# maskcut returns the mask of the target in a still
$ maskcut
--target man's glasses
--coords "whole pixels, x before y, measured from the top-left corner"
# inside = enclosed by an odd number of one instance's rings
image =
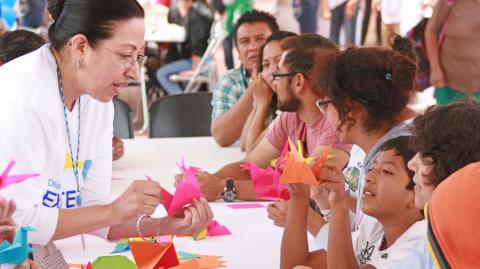
[[[136,57],[132,55],[124,54],[115,52],[104,46],[102,47],[106,49],[106,50],[116,55],[118,60],[118,62],[124,67],[124,71],[125,70],[132,68],[137,62],[139,67],[143,66],[145,62],[146,56],[144,55],[137,55]]]
[[[299,72],[293,72],[283,73],[277,72],[273,72],[272,76],[274,81],[278,81],[281,77],[290,77],[295,75]]]
[[[332,101],[328,99],[320,99],[316,101],[316,104],[318,108],[322,114],[326,114],[328,106],[328,105],[332,103]]]

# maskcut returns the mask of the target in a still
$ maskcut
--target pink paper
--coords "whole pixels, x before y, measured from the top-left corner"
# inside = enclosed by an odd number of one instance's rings
[[[0,189],[2,189],[12,184],[18,183],[30,178],[37,176],[41,174],[29,174],[9,175],[9,174],[16,162],[13,160],[11,160],[5,169],[0,176]]]
[[[278,171],[273,169],[269,167],[265,169],[258,168],[256,164],[252,162],[249,162],[242,165],[242,168],[249,171],[252,181],[254,187],[254,191],[257,195],[256,196],[257,199],[277,201],[278,199],[289,200],[290,196],[289,192],[286,186],[280,183],[280,179],[281,175]]]
[[[198,199],[204,196],[196,179],[195,173],[199,170],[199,168],[193,167],[186,168],[184,163],[182,159],[182,163],[179,167],[183,174],[184,172],[184,181],[178,184],[175,191],[174,196],[162,187],[162,192],[163,204],[169,216],[173,215],[182,208],[186,205],[190,204],[192,200],[196,198]],[[152,179],[147,176],[150,181]]]
[[[261,204],[255,203],[253,204],[234,204],[226,205],[229,207],[233,209],[246,209],[261,208],[265,208],[265,206]]]
[[[211,220],[213,221],[207,226],[207,235],[210,236],[214,236],[229,235],[232,233],[225,227],[227,226],[222,225],[215,220]]]

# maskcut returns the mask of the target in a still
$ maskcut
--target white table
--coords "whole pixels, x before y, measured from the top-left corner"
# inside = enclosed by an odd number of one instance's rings
[[[183,156],[188,165],[194,165],[213,172],[225,164],[239,160],[245,155],[237,147],[225,148],[218,147],[210,136],[202,138],[147,139],[125,140],[125,156],[113,165],[113,177],[122,177],[126,179],[112,181],[112,198],[117,197],[130,183],[132,179],[144,178],[145,173],[158,180],[169,190],[173,190],[173,175],[177,173],[176,163]],[[211,204],[216,220],[228,227],[232,234],[227,236],[209,237],[205,240],[195,241],[189,238],[174,238],[175,250],[203,254],[222,256],[226,262],[227,268],[279,268],[280,247],[283,230],[274,226],[268,218],[265,208],[236,210],[229,208],[225,202],[215,202]],[[93,260],[98,256],[108,255],[114,248],[115,244],[106,242],[101,239],[86,235],[86,251],[82,251],[79,236],[57,241],[56,243],[69,263],[86,263]],[[130,251],[115,255],[124,255],[132,258]],[[313,246],[313,240],[309,237],[310,245]],[[164,210],[157,210],[162,214]],[[269,203],[262,202],[263,206]]]

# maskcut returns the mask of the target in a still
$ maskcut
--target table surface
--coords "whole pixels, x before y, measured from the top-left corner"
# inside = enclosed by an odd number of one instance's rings
[[[134,179],[142,179],[146,174],[159,181],[166,189],[173,190],[173,175],[179,172],[175,162],[184,158],[187,165],[193,165],[212,172],[231,162],[241,160],[245,154],[237,147],[219,148],[211,137],[195,138],[143,139],[125,140],[125,156],[113,164],[113,178],[119,178],[112,182],[112,199],[121,194]],[[222,256],[228,268],[279,268],[280,252],[280,247],[283,229],[274,226],[267,216],[266,208],[244,209],[231,209],[227,203],[218,201],[211,204],[216,220],[227,227],[233,234],[225,236],[209,237],[204,240],[196,241],[190,238],[174,238],[175,250],[208,255]],[[86,243],[86,251],[81,250],[80,237],[78,236],[56,241],[56,245],[63,253],[68,263],[73,264],[81,263],[85,264],[99,256],[109,255],[116,245],[93,236],[85,235]],[[165,211],[159,207],[156,213],[161,216],[165,215]],[[124,255],[132,259],[130,251],[113,255]],[[310,246],[314,247],[313,238],[309,237]],[[268,202],[254,202],[266,206]]]

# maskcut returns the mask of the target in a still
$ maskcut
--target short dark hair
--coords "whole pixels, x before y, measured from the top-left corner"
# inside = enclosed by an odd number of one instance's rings
[[[443,106],[434,106],[429,108],[424,114],[420,115],[414,119],[412,127],[413,138],[412,141],[412,148],[419,153],[422,159],[431,158],[433,169],[429,177],[430,183],[436,186],[457,170],[471,163],[480,161],[480,103],[473,100],[462,100]]]
[[[287,66],[290,72],[297,72],[302,74],[306,79],[312,89],[319,95],[325,95],[325,85],[320,83],[323,80],[319,78],[326,75],[326,71],[331,61],[333,61],[339,52],[337,45],[325,37],[315,34],[303,34],[298,36],[288,38],[282,41],[281,47],[283,51],[289,51],[285,56],[283,63]],[[293,78],[289,77],[289,81]]]
[[[262,59],[263,61],[263,54],[265,46],[271,42],[276,41],[280,41],[285,39],[291,37],[297,36],[298,35],[292,32],[279,30],[270,35],[266,40],[265,44],[261,46],[259,53],[259,57],[258,66],[257,68],[258,72],[262,72],[263,70]]]
[[[396,117],[405,109],[416,87],[416,80],[417,66],[412,44],[410,40],[400,36],[396,36],[393,45],[393,49],[373,47],[350,48],[340,54],[331,64],[329,70],[327,94],[338,111],[341,124],[339,128],[346,124],[349,129],[356,121],[348,115],[351,110],[350,102],[354,101],[362,105],[367,112],[367,119],[362,123],[364,131],[369,132],[394,125]]]
[[[288,38],[283,41],[281,46],[283,51],[290,50],[310,49],[317,48],[327,48],[334,49],[338,50],[338,46],[334,42],[327,38],[317,34],[311,33],[305,33],[307,34],[302,34],[298,36]]]
[[[279,27],[276,21],[275,17],[274,17],[270,14],[265,12],[256,10],[255,10],[250,11],[245,13],[238,19],[233,28],[233,39],[236,45],[237,45],[237,33],[240,26],[246,23],[252,24],[262,22],[267,24],[272,33],[273,33],[279,30]]]
[[[77,34],[84,34],[88,40],[89,45],[94,48],[100,44],[100,42],[111,37],[115,28],[113,23],[127,20],[133,18],[144,18],[144,11],[140,4],[135,0],[49,0],[48,9],[54,21],[49,28],[48,36],[52,45],[55,50],[59,50],[68,42],[70,38]]]
[[[406,169],[408,176],[410,180],[406,187],[409,190],[413,190],[415,185],[414,180],[413,182],[414,172],[409,170],[407,165],[410,160],[414,157],[416,153],[410,146],[411,136],[398,136],[400,137],[393,138],[387,141],[380,147],[380,151],[384,151],[393,150],[395,151],[395,155],[401,157],[404,163],[404,168]]]
[[[42,37],[35,33],[30,31],[24,30],[16,30],[9,32],[5,33],[0,39],[0,65],[4,64],[14,59],[31,52],[39,48],[46,43]]]

